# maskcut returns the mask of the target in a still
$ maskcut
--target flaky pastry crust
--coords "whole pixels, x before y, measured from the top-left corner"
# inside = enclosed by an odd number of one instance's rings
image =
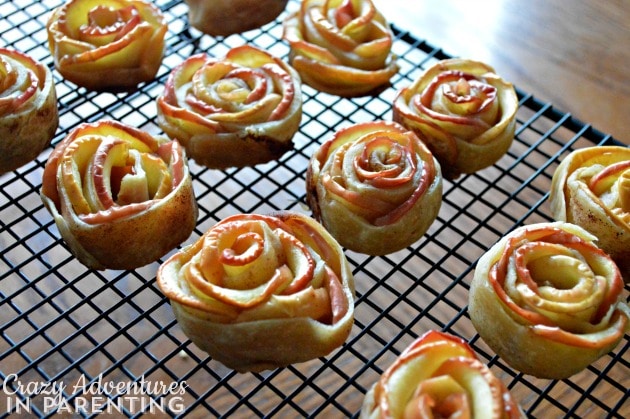
[[[320,91],[341,96],[350,97],[366,95],[386,86],[389,81],[398,71],[396,59],[391,53],[393,35],[388,23],[370,0],[303,0],[299,10],[285,18],[283,37],[291,46],[290,62],[300,74],[304,83]]]
[[[306,361],[326,355],[343,344],[352,329],[354,308],[354,284],[351,270],[341,248],[323,227],[305,215],[289,212],[281,212],[273,215],[237,214],[220,221],[194,243],[171,257],[159,267],[157,278],[160,289],[169,298],[177,320],[183,331],[197,346],[228,367],[240,372],[266,370]]]
[[[49,144],[57,129],[59,120],[57,101],[54,83],[51,72],[46,66],[27,55],[15,50],[0,47],[0,174],[11,171],[35,159],[44,148]]]
[[[341,244],[351,250],[372,255],[384,255],[404,248],[412,244],[422,236],[437,217],[442,201],[442,178],[439,164],[428,149],[414,133],[395,123],[382,121],[376,121],[356,124],[340,129],[312,155],[306,175],[307,200],[315,218],[319,220]]]
[[[484,341],[507,363],[517,370],[541,378],[563,379],[577,373],[614,348],[629,329],[630,310],[623,300],[624,284],[619,270],[611,258],[594,244],[595,237],[580,227],[569,223],[556,222],[535,224],[518,228],[504,237],[479,259],[470,288],[468,310],[473,324]]]
[[[287,5],[287,0],[184,0],[189,7],[188,16],[190,24],[195,28],[207,34],[214,36],[226,36],[258,28],[270,22],[280,15]]]
[[[550,193],[550,203],[553,216],[556,220],[574,223],[584,228],[597,237],[597,245],[612,257],[619,267],[626,282],[630,282],[630,148],[621,146],[598,146],[575,150],[564,158],[554,173]]]
[[[166,83],[163,94],[157,99],[158,123],[167,135],[183,144],[189,156],[198,163],[211,168],[243,167],[267,162],[279,158],[293,147],[292,139],[300,125],[302,113],[301,81],[295,70],[289,65],[265,51],[250,45],[243,45],[232,49],[221,59],[212,58],[204,54],[194,55],[173,69]]]
[[[512,84],[504,80],[496,74],[493,68],[481,62],[464,59],[446,59],[436,63],[424,72],[409,86],[400,89],[393,103],[393,119],[415,132],[429,147],[441,164],[445,178],[454,179],[463,174],[472,173],[485,168],[495,163],[506,153],[513,141],[518,105],[518,99]]]
[[[495,419],[508,418],[524,418],[525,416],[505,386],[486,365],[481,362],[465,340],[446,333],[432,330],[420,337],[404,350],[396,360],[384,371],[379,380],[373,385],[365,396],[360,415],[360,419],[449,418]]]
[[[179,144],[164,137],[155,137],[141,130],[111,120],[104,120],[92,124],[86,123],[80,125],[55,147],[46,164],[43,175],[41,197],[47,209],[52,215],[62,237],[80,262],[92,269],[133,269],[157,260],[189,237],[196,224],[197,206],[184,150]]]
[[[47,23],[48,42],[55,67],[64,78],[80,86],[93,90],[119,91],[129,89],[154,78],[161,64],[165,46],[164,39],[168,28],[161,10],[151,2],[143,0],[70,0],[52,11]]]

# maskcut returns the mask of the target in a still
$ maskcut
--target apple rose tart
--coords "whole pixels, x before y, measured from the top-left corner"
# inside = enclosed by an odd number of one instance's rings
[[[352,328],[354,308],[354,283],[350,267],[339,245],[322,226],[308,216],[290,212],[282,212],[271,215],[237,214],[224,219],[208,230],[198,241],[182,250],[165,261],[158,270],[157,283],[170,302],[177,320],[185,334],[199,347],[226,366],[240,372],[277,368],[327,355],[345,342]]]
[[[41,151],[49,144],[57,129],[59,120],[56,93],[53,79],[49,68],[25,54],[11,49],[0,48],[0,175],[13,170],[36,158]]]
[[[263,50],[249,45],[243,45],[230,50],[223,59],[212,58],[202,54],[192,56],[173,69],[166,83],[163,94],[157,99],[158,123],[168,136],[179,141],[186,147],[188,155],[200,164],[217,169],[248,166],[267,162],[278,158],[293,147],[292,139],[300,125],[302,113],[301,82],[299,76],[292,67]]]
[[[55,67],[64,78],[80,86],[94,90],[125,90],[154,78],[161,64],[165,46],[164,39],[168,27],[160,9],[152,3],[144,0],[69,0],[64,4],[55,9],[49,17],[47,25],[49,47],[54,59]]]
[[[351,250],[372,255],[385,255],[409,246],[422,236],[437,217],[442,201],[442,178],[439,164],[428,149],[414,133],[393,122],[376,121],[356,124],[339,130],[312,155],[306,176],[307,201],[316,219],[320,221],[342,245]]]
[[[362,96],[383,87],[398,70],[395,58],[391,53],[393,35],[387,21],[370,0],[303,0],[300,9],[285,19],[283,38],[291,45],[290,62],[301,75],[303,82],[323,92],[346,97]]]
[[[190,24],[197,29],[212,36],[227,36],[235,33],[239,33],[258,28],[278,17],[286,7],[288,0],[184,0],[189,7],[188,16]]]
[[[568,377],[582,370],[615,347],[629,328],[630,309],[623,301],[624,284],[619,269],[611,258],[594,244],[595,237],[577,225],[561,222],[535,224],[519,228],[504,237],[479,259],[470,288],[468,312],[478,333],[495,352],[516,370],[542,378],[560,379]]]
[[[393,103],[393,119],[416,132],[427,144],[441,164],[445,178],[454,179],[463,174],[472,173],[492,165],[506,153],[513,141],[518,105],[518,99],[512,84],[507,82],[497,75],[492,67],[480,62],[462,59],[446,59],[438,62],[423,73],[409,86],[400,89]]]
[[[179,144],[164,137],[154,137],[145,132],[114,121],[101,121],[93,124],[85,123],[77,127],[55,147],[46,164],[43,175],[41,197],[46,207],[52,215],[62,237],[78,260],[88,267],[95,269],[133,269],[157,260],[190,236],[196,224],[197,208],[184,150]]]
[[[396,418],[475,418],[482,419],[520,418],[525,416],[504,385],[485,364],[480,361],[470,346],[463,339],[431,329],[407,347],[371,388],[365,396],[360,415],[361,419]]]
[[[626,282],[630,281],[630,149],[622,146],[600,146],[581,149],[574,151],[564,158],[554,173],[550,194],[550,203],[553,216],[557,221],[566,221],[583,227],[598,238],[597,245],[612,257],[619,267]]]

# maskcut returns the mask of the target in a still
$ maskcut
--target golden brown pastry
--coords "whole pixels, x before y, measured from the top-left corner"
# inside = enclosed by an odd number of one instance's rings
[[[518,228],[504,237],[479,259],[470,289],[468,310],[473,324],[484,341],[507,363],[517,370],[541,378],[560,379],[570,377],[613,349],[629,329],[630,310],[623,300],[624,284],[619,270],[611,258],[594,244],[595,237],[580,227],[569,223],[556,222],[535,224]]]
[[[167,82],[163,93],[158,99],[158,124],[170,138],[178,140],[186,147],[188,155],[198,163],[212,168],[243,167],[267,162],[278,158],[293,147],[292,139],[300,125],[302,113],[301,81],[295,70],[278,58],[256,47],[244,45],[231,49],[223,59],[212,58],[204,54],[194,55],[173,69]]]
[[[0,48],[0,175],[13,170],[36,158],[43,149],[49,144],[57,129],[59,120],[55,88],[51,72],[46,66],[36,61],[32,57],[12,49]]]
[[[366,394],[360,415],[360,419],[401,418],[468,418],[477,419],[524,418],[525,416],[504,385],[485,364],[480,361],[470,346],[463,339],[438,331],[432,330],[427,332],[405,349]]]
[[[370,0],[302,0],[300,9],[285,19],[283,37],[291,46],[290,62],[301,75],[303,82],[322,92],[348,97],[365,95],[385,86],[398,69],[395,58],[391,53],[393,35],[387,21]]]
[[[226,218],[211,228],[197,241],[171,257],[159,267],[157,278],[159,287],[170,300],[176,317],[185,334],[199,347],[226,366],[240,372],[264,370],[306,361],[326,355],[341,345],[346,339],[352,329],[354,308],[354,283],[350,267],[341,248],[322,226],[309,217],[298,213],[282,212],[273,215],[239,214]]]
[[[56,68],[64,78],[80,86],[94,90],[123,90],[135,87],[140,83],[154,79],[161,64],[165,46],[164,39],[168,27],[160,9],[151,2],[143,0],[69,0],[64,4],[53,10],[47,22],[48,40],[49,46]]]
[[[278,17],[286,7],[288,0],[185,0],[189,8],[188,17],[190,24],[197,29],[212,36],[227,36],[235,33],[239,33],[258,28]]]
[[[481,62],[463,59],[448,59],[437,62],[423,73],[409,86],[401,89],[398,93],[393,105],[393,119],[408,128],[415,131],[421,139],[425,141],[441,164],[445,178],[454,179],[463,174],[472,173],[485,168],[495,163],[506,153],[513,141],[518,105],[518,99],[512,84],[504,80],[496,74],[493,68]]]
[[[315,218],[319,220],[341,244],[351,250],[372,255],[385,255],[409,246],[420,238],[437,217],[442,201],[442,178],[439,165],[430,152],[414,133],[393,122],[376,121],[357,124],[340,129],[313,154],[306,174],[307,200]]]
[[[597,245],[612,257],[619,267],[626,282],[630,281],[630,149],[622,146],[598,146],[575,150],[564,158],[554,173],[550,194],[550,203],[553,216],[556,220],[574,223],[584,228],[597,237]]]
[[[179,144],[162,137],[155,137],[141,130],[113,121],[104,120],[96,123],[79,125],[57,146],[49,157],[44,170],[41,194],[42,200],[54,219],[63,239],[80,262],[92,269],[133,269],[157,260],[189,237],[195,226],[197,214],[197,207],[184,150]]]

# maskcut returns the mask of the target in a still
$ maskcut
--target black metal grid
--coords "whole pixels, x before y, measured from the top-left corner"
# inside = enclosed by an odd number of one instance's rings
[[[576,148],[616,142],[613,138],[519,89],[520,107],[515,141],[508,154],[492,167],[444,184],[443,204],[437,219],[423,238],[407,249],[385,257],[371,257],[347,251],[356,280],[357,293],[355,325],[346,344],[326,358],[258,374],[238,374],[221,366],[191,344],[179,329],[168,304],[155,285],[155,272],[162,260],[133,271],[89,271],[71,256],[39,197],[43,167],[52,146],[30,163],[0,179],[0,376],[5,386],[0,396],[0,415],[19,414],[15,402],[30,403],[31,416],[48,416],[43,395],[31,395],[17,384],[48,382],[66,385],[63,396],[69,407],[87,395],[73,389],[76,384],[105,382],[178,384],[186,390],[179,401],[152,391],[152,403],[132,406],[113,392],[104,392],[115,407],[111,412],[130,417],[153,413],[198,417],[219,416],[356,417],[366,391],[402,349],[427,329],[441,329],[466,338],[480,356],[505,383],[530,417],[630,417],[630,336],[626,335],[618,347],[582,372],[566,380],[541,380],[513,371],[490,351],[474,331],[466,310],[468,287],[477,258],[506,232],[521,224],[550,220],[547,198],[551,176],[560,159]],[[377,96],[347,100],[304,88],[304,115],[293,151],[274,162],[250,168],[215,171],[190,163],[200,210],[197,228],[185,244],[193,241],[217,221],[234,213],[289,209],[306,213],[304,177],[308,159],[317,146],[341,126],[366,120],[391,119],[391,105],[396,89],[411,82],[431,62],[448,57],[447,53],[395,27],[395,50],[401,67],[390,87]],[[220,57],[230,48],[248,41],[286,59],[288,47],[281,39],[281,18],[260,29],[222,39],[203,36],[187,26],[187,7],[180,1],[156,1],[166,15],[169,26],[166,57],[155,80],[125,94],[93,93],[68,83],[54,71],[60,114],[60,125],[53,146],[80,122],[112,118],[159,134],[155,119],[155,101],[171,68],[191,54],[204,51]],[[46,42],[45,22],[51,9],[60,5],[62,0],[0,0],[0,45],[21,50],[53,68]],[[89,397],[92,405],[76,416],[91,416],[103,402]],[[295,10],[296,1],[289,2],[289,10]]]

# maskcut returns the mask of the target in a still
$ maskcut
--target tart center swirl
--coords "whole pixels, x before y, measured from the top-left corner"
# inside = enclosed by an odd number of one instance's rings
[[[623,288],[623,282],[619,271],[610,258],[594,245],[570,233],[552,227],[544,229],[524,229],[524,233],[513,237],[507,242],[505,251],[490,271],[490,281],[500,298],[514,313],[532,324],[559,329],[570,334],[583,334],[592,333],[606,329],[611,323],[611,317],[617,306],[617,298]]]
[[[253,123],[277,120],[285,115],[294,99],[295,91],[292,81],[287,73],[274,64],[265,64],[258,68],[246,68],[234,63],[218,62],[209,62],[200,66],[191,77],[190,81],[179,86],[177,95],[180,99],[180,103],[187,106],[190,110],[216,122],[233,122],[246,120]]]
[[[393,130],[385,132],[377,130],[364,135],[353,142],[347,142],[330,151],[333,155],[321,172],[325,175],[322,179],[324,185],[332,193],[345,201],[347,205],[356,208],[356,213],[374,225],[385,225],[396,221],[421,197],[432,183],[436,175],[436,169],[430,156],[419,142],[410,137],[410,133]]]
[[[163,139],[157,139],[145,132],[109,120],[102,123],[83,124],[75,129],[53,152],[44,174],[43,192],[53,200],[60,209],[62,204],[83,221],[89,223],[99,223],[105,220],[137,214],[147,209],[154,204],[165,199],[182,184],[186,175],[184,151],[179,144]]]
[[[221,323],[242,322],[254,317],[275,318],[306,316],[327,324],[333,324],[344,316],[350,307],[343,293],[339,267],[333,260],[328,262],[323,259],[333,255],[326,242],[318,238],[318,233],[306,225],[291,220],[295,225],[290,226],[269,216],[249,215],[237,215],[226,219],[213,227],[194,245],[181,254],[181,267],[178,274],[183,282],[178,285],[190,290],[192,299],[186,298],[187,304],[205,311]]]
[[[6,50],[3,50],[6,54],[0,54],[0,117],[14,113],[27,106],[34,100],[44,87],[46,77],[44,68],[39,64],[28,57],[18,53]]]

